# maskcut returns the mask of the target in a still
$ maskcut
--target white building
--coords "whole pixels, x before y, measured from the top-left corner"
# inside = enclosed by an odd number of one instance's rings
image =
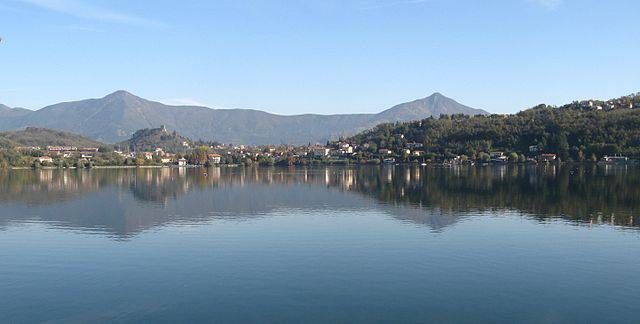
[[[314,156],[328,156],[330,152],[330,149],[325,147],[313,147],[312,150]]]
[[[51,157],[47,156],[42,156],[44,157],[39,157],[38,160],[40,163],[53,163],[53,159]]]
[[[213,163],[214,164],[219,164],[221,161],[221,157],[223,157],[219,154],[208,154],[208,158],[209,162]]]

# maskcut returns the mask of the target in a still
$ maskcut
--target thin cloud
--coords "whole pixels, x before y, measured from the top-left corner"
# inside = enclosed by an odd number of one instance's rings
[[[17,0],[17,1],[33,5],[45,9],[74,16],[85,19],[96,20],[105,22],[158,28],[166,27],[166,25],[160,22],[135,15],[123,13],[95,6],[80,0]]]
[[[192,98],[172,98],[170,99],[166,99],[162,100],[162,102],[168,105],[183,106],[197,106],[208,107],[208,105],[197,100]]]
[[[60,26],[59,28],[66,30],[74,31],[87,32],[95,32],[99,30],[97,29],[92,27],[73,25],[66,25],[64,26]]]
[[[550,10],[553,10],[560,6],[562,4],[562,0],[527,0],[532,3],[537,4],[546,8]]]

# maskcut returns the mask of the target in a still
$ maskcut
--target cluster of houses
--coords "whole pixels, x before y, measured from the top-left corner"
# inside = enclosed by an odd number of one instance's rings
[[[27,147],[17,147],[18,151],[45,151],[46,155],[38,157],[37,160],[41,163],[53,163],[54,158],[64,158],[75,157],[87,160],[92,158],[99,150],[98,148],[90,147],[80,147],[80,148],[72,146],[47,146],[43,148],[38,146],[29,146]]]
[[[577,102],[581,107],[585,109],[596,110],[604,110],[627,109],[635,109],[640,108],[640,102],[634,102],[633,100],[615,99],[617,100],[604,101],[600,101],[588,100]]]
[[[151,152],[128,152],[114,151],[115,153],[120,155],[125,158],[132,158],[141,157],[145,160],[156,160],[163,164],[175,164],[179,166],[185,166],[188,164],[188,160],[182,156],[164,151],[165,150],[161,148],[157,148]],[[222,155],[217,153],[207,153],[207,161],[211,164],[220,164],[222,161]]]
[[[166,152],[161,148],[156,148],[155,151],[151,152],[141,152],[140,155],[146,160],[154,160],[155,157],[158,157],[159,161],[164,164],[166,164],[171,163],[176,161],[176,154],[172,153]],[[122,154],[126,154],[135,156],[135,153],[124,153]]]
[[[230,146],[220,145],[210,148],[216,154],[209,154],[209,162],[216,163],[226,157],[232,157],[236,160],[244,160],[249,159],[255,161],[265,158],[277,159],[288,158],[302,158],[320,160],[338,160],[351,158],[360,153],[365,151],[371,153],[370,148],[370,144],[359,145],[343,141],[339,141],[322,145],[294,146],[290,145],[272,146],[246,147],[242,145],[238,146]],[[404,155],[414,157],[422,156],[426,153],[422,150],[422,143],[407,143],[404,148],[400,151],[382,148],[376,151],[373,156],[381,159],[393,157],[396,155]]]
[[[207,147],[206,160],[208,164],[258,162],[264,159],[269,159],[273,161],[295,158],[299,159],[339,161],[365,157],[386,163],[395,163],[396,158],[401,158],[405,161],[418,161],[424,163],[428,156],[421,143],[411,142],[404,144],[402,148],[376,148],[370,144],[359,145],[343,141],[319,145],[297,146],[288,145],[247,147],[243,145],[218,145]],[[183,155],[167,152],[162,148],[157,148],[153,151],[135,152],[112,151],[126,159],[141,159],[167,165],[187,166],[190,162],[198,164],[203,164],[202,156],[195,162],[189,158],[190,154]],[[20,150],[37,150],[46,151],[45,155],[37,158],[40,163],[53,163],[55,158],[66,158],[73,157],[86,162],[90,161],[98,151],[98,148],[83,148],[60,146],[48,146],[44,148],[38,147],[21,147]],[[556,154],[542,152],[539,146],[531,145],[525,162],[538,163],[550,163],[557,160]],[[481,162],[488,162],[497,164],[509,162],[509,157],[503,151],[493,151],[483,158]],[[474,163],[462,155],[443,161],[446,164],[455,164]],[[603,157],[602,163],[625,163],[628,159],[627,157]],[[524,157],[520,157],[522,163]]]
[[[540,153],[536,150],[532,151],[530,146],[530,152],[535,154],[531,154],[526,158],[526,162],[533,163],[549,163],[554,161],[557,159],[557,155],[552,153]],[[508,163],[508,156],[504,152],[500,151],[494,151],[489,153],[490,162],[497,163]]]
[[[546,163],[555,161],[557,158],[556,154],[548,153],[541,153],[541,148],[537,145],[533,145],[529,146],[529,153],[531,157],[527,158],[527,161],[532,162],[539,162]],[[533,157],[537,155],[537,159]]]
[[[208,161],[213,164],[221,163],[222,159],[232,157],[238,160],[250,159],[257,162],[260,158],[271,158],[276,159],[290,157],[298,158],[340,160],[350,158],[364,152],[370,157],[385,162],[395,162],[396,157],[401,157],[416,161],[422,161],[427,156],[422,143],[411,142],[407,143],[400,149],[380,148],[372,153],[370,144],[359,145],[341,141],[326,145],[292,146],[272,146],[254,147],[218,145],[209,149],[216,152],[208,155]],[[546,153],[540,153],[538,146],[531,146],[528,161],[533,162],[554,162],[557,158],[556,154]],[[489,152],[490,162],[495,163],[508,163],[508,156],[502,151]],[[456,164],[463,163],[461,155],[444,162]]]

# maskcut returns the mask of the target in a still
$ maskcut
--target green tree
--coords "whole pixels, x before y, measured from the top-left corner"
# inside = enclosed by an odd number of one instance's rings
[[[199,165],[204,165],[208,160],[208,147],[204,146],[202,146],[197,148],[190,154],[190,158],[188,159],[190,164]]]
[[[143,156],[139,156],[135,158],[135,165],[138,166],[144,166],[146,161],[144,160],[146,160]]]

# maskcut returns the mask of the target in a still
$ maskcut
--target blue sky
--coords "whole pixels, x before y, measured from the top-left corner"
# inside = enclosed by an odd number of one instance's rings
[[[378,112],[395,104],[423,97],[437,91],[468,105],[498,113],[515,112],[539,103],[560,104],[583,98],[610,98],[640,91],[640,1],[544,0],[479,1],[449,0],[410,0],[272,1],[64,0],[0,0],[0,103],[36,109],[52,103],[102,96],[121,88],[146,98],[176,104],[202,104],[217,108],[253,108],[281,114],[318,113]]]

